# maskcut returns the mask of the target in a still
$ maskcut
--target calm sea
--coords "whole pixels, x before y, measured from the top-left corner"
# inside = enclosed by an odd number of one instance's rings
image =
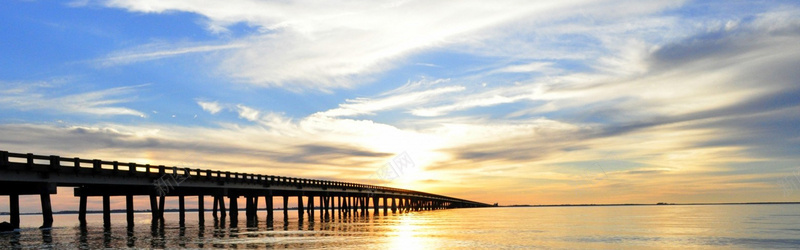
[[[185,228],[178,227],[177,213],[167,213],[165,227],[151,227],[148,213],[136,213],[136,227],[130,232],[125,228],[125,214],[112,214],[112,220],[116,222],[109,231],[104,231],[100,214],[88,214],[89,226],[83,231],[77,225],[77,215],[55,215],[55,228],[49,231],[35,229],[41,221],[41,216],[22,216],[23,228],[20,233],[0,235],[0,248],[53,248],[62,249],[85,248],[272,248],[427,249],[460,248],[466,249],[529,248],[558,249],[705,248],[729,249],[734,248],[800,248],[800,205],[673,205],[669,206],[556,207],[498,208],[459,209],[374,216],[341,219],[337,218],[330,222],[320,222],[318,216],[312,224],[307,219],[300,224],[294,211],[290,211],[289,223],[284,223],[281,212],[275,212],[276,222],[271,226],[262,221],[257,227],[247,227],[241,211],[239,226],[231,228],[229,220],[222,227],[216,226],[208,213],[205,227],[198,226],[196,213],[187,213],[187,223]],[[258,211],[261,219],[266,217],[265,211]]]

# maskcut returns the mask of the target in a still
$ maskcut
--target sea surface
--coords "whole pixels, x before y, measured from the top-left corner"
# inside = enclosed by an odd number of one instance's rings
[[[178,213],[166,213],[164,226],[150,224],[150,213],[136,213],[136,226],[130,232],[126,227],[125,213],[112,214],[113,224],[109,230],[102,228],[102,214],[87,214],[88,226],[84,229],[79,228],[76,214],[55,215],[55,225],[50,231],[36,228],[41,222],[41,215],[26,215],[21,218],[23,228],[20,232],[0,235],[0,248],[52,248],[56,249],[139,248],[298,248],[309,249],[324,248],[347,249],[556,249],[676,249],[691,248],[714,249],[758,249],[773,248],[800,249],[800,205],[655,205],[648,206],[535,207],[497,208],[474,208],[402,213],[384,215],[382,210],[378,216],[335,218],[327,222],[320,221],[319,210],[312,223],[307,216],[300,222],[295,211],[290,211],[289,217],[285,221],[280,210],[275,212],[275,222],[270,225],[264,221],[267,211],[259,211],[260,223],[256,226],[248,226],[241,210],[238,223],[232,228],[229,220],[215,225],[210,213],[206,214],[205,226],[199,226],[196,213],[187,212],[185,228],[178,226]]]

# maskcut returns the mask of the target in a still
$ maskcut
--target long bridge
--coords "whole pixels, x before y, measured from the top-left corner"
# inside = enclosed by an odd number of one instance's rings
[[[283,218],[287,221],[289,197],[297,197],[298,218],[302,221],[306,212],[312,221],[316,211],[320,212],[320,220],[331,218],[338,212],[339,216],[368,216],[371,201],[374,215],[378,215],[381,207],[385,216],[390,208],[393,213],[400,212],[475,207],[488,207],[488,204],[435,194],[403,189],[346,182],[201,169],[183,168],[92,159],[70,158],[53,155],[48,156],[0,151],[0,195],[9,195],[10,222],[15,229],[20,227],[19,195],[40,195],[43,221],[42,229],[52,227],[53,217],[50,195],[57,193],[57,187],[74,187],[74,196],[79,197],[79,221],[82,226],[86,225],[87,197],[102,197],[104,227],[111,227],[110,196],[124,196],[126,200],[127,225],[130,229],[134,224],[134,207],[133,196],[149,196],[152,223],[164,223],[165,196],[178,197],[179,224],[183,227],[185,219],[185,196],[194,196],[198,198],[197,210],[199,223],[204,223],[205,209],[204,197],[213,197],[212,214],[215,220],[220,217],[224,220],[229,214],[232,227],[236,226],[239,214],[238,197],[245,197],[246,218],[248,222],[257,220],[259,197],[264,197],[268,223],[273,221],[273,196],[283,197]],[[229,198],[227,211],[225,198]],[[320,201],[319,205],[315,207],[315,200]]]

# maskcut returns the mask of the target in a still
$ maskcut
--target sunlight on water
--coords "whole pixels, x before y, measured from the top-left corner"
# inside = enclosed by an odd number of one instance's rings
[[[232,226],[229,220],[215,223],[209,213],[204,227],[199,225],[196,213],[187,213],[186,227],[179,227],[177,213],[167,213],[165,227],[151,227],[149,213],[137,213],[134,231],[127,231],[125,224],[125,214],[113,214],[111,230],[103,230],[101,214],[88,214],[89,225],[83,230],[77,225],[77,215],[55,215],[55,228],[49,231],[42,231],[36,228],[41,221],[40,216],[30,215],[22,216],[23,228],[20,233],[0,235],[0,249],[13,248],[52,248],[65,249],[128,248],[257,248],[280,249],[295,248],[314,249],[318,248],[355,249],[466,249],[531,248],[559,249],[680,248],[800,248],[800,205],[721,205],[717,206],[638,206],[592,207],[485,208],[445,210],[384,215],[361,217],[336,217],[326,222],[320,222],[319,211],[313,221],[299,219],[293,210],[285,224],[281,212],[275,212],[275,221],[271,226],[263,221],[267,212],[259,211],[259,225],[248,227],[241,212],[239,221]]]

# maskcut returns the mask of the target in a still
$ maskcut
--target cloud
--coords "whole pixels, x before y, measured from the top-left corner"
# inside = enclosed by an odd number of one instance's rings
[[[230,50],[247,47],[243,44],[205,45],[183,45],[172,48],[165,48],[172,46],[161,43],[155,43],[153,44],[144,45],[137,48],[124,51],[119,51],[104,58],[96,60],[101,66],[115,66],[142,62],[183,55],[188,54]]]
[[[222,110],[222,108],[218,102],[216,101],[213,102],[201,101],[198,100],[197,103],[203,110],[208,112],[213,115],[214,114],[216,114]]]
[[[119,106],[119,104],[127,103],[135,100],[130,96],[137,89],[148,85],[143,85],[119,87],[96,91],[59,96],[55,96],[46,93],[53,91],[48,85],[38,85],[14,88],[10,87],[19,84],[9,83],[3,83],[5,91],[0,92],[0,102],[7,108],[13,108],[21,110],[43,110],[57,112],[99,115],[103,116],[120,115],[129,115],[145,117],[144,113],[130,108]],[[24,83],[18,85],[28,85]]]
[[[255,85],[285,88],[296,91],[311,89],[326,91],[338,88],[349,88],[371,80],[379,73],[395,67],[410,56],[424,51],[459,45],[493,42],[497,31],[513,32],[579,15],[591,15],[611,19],[626,15],[635,16],[654,12],[676,6],[672,1],[649,4],[624,1],[616,2],[563,1],[556,3],[511,0],[488,3],[481,1],[439,2],[407,1],[392,3],[361,1],[335,4],[303,1],[286,3],[243,1],[197,4],[191,1],[144,1],[112,0],[103,2],[107,7],[120,8],[133,12],[158,13],[177,11],[196,13],[206,18],[212,32],[218,32],[227,26],[242,23],[255,27],[260,31],[237,38],[231,47],[219,46],[231,50],[219,67],[233,78]],[[142,58],[150,58],[209,49],[192,47],[185,49],[120,56],[121,61]],[[511,23],[526,19],[524,27]]]
[[[259,111],[249,107],[240,104],[236,106],[239,117],[251,121],[255,121],[259,119]]]
[[[349,117],[361,115],[374,115],[374,112],[385,111],[400,108],[408,108],[433,102],[445,95],[459,92],[464,90],[465,88],[461,86],[451,86],[433,87],[429,89],[420,89],[420,86],[430,86],[449,81],[446,79],[441,79],[434,81],[428,81],[424,79],[417,82],[410,82],[392,92],[382,94],[377,98],[361,98],[350,100],[346,100],[346,103],[342,104],[337,108],[318,113],[317,115],[334,117],[338,117],[342,116]]]

